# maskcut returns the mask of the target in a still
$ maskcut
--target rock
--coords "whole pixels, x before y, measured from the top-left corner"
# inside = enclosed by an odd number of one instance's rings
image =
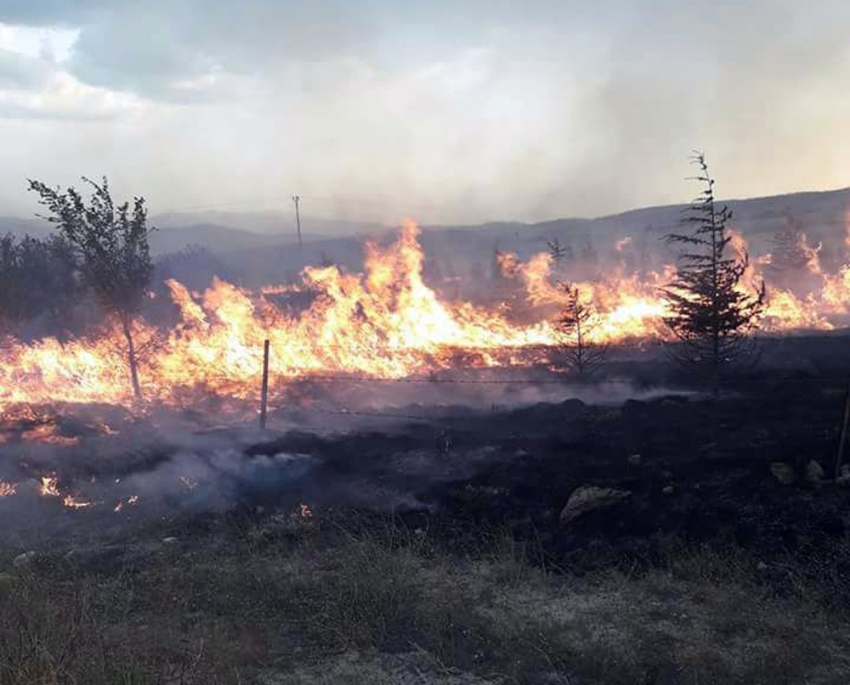
[[[661,476],[666,480],[671,480],[673,477],[672,471],[666,470],[662,472]]]
[[[29,551],[15,557],[13,561],[13,568],[21,570],[30,568],[37,558],[38,557],[38,553],[34,551]]]
[[[176,537],[167,537],[162,539],[162,544],[167,546],[176,544],[178,542],[178,538]]]
[[[642,454],[634,454],[629,456],[627,461],[629,466],[633,466],[636,467],[641,465],[642,461]]]
[[[757,566],[757,571],[762,572],[763,572],[767,571],[769,567],[768,566],[765,562],[761,561],[760,561]]]
[[[560,521],[565,524],[588,512],[605,508],[615,505],[630,496],[631,492],[610,488],[604,488],[593,486],[581,486],[572,492],[560,515]]]
[[[662,492],[663,494],[668,496],[673,494],[675,490],[673,486],[672,485],[668,485],[663,488]]]
[[[821,487],[825,473],[818,461],[812,460],[807,465],[805,473],[806,481],[811,485],[815,487]]]
[[[773,462],[770,466],[771,473],[782,485],[791,485],[796,479],[794,468],[789,464],[781,462]]]

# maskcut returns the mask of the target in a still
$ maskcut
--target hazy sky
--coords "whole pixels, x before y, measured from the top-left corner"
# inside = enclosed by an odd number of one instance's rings
[[[110,177],[118,195],[145,194],[153,211],[209,209],[247,210],[288,207],[291,194],[302,194],[305,214],[394,221],[408,215],[426,221],[458,222],[604,214],[640,205],[687,201],[695,190],[684,181],[690,149],[705,149],[723,197],[735,197],[850,186],[850,3],[845,0],[523,0],[441,0],[397,2],[375,0],[0,0],[0,214],[30,214],[35,204],[25,191],[27,176],[66,186],[82,175]]]

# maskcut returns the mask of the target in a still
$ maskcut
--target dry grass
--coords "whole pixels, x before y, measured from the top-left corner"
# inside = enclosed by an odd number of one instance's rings
[[[748,685],[794,683],[846,685],[850,664],[850,627],[836,608],[827,610],[814,594],[801,591],[782,598],[755,583],[748,560],[714,552],[678,552],[666,571],[653,571],[634,578],[613,572],[583,579],[544,573],[525,563],[523,550],[505,538],[491,552],[464,559],[437,552],[428,535],[390,525],[381,529],[291,530],[252,530],[239,539],[198,540],[192,545],[152,547],[126,570],[102,572],[102,563],[72,565],[57,554],[28,571],[10,570],[0,576],[0,685],[79,683],[87,685],[256,683],[263,685],[321,685],[333,683],[433,683],[461,685],[554,683]]]

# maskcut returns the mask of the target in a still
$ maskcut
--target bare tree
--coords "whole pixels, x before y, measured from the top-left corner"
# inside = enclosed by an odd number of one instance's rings
[[[39,194],[40,202],[50,212],[45,218],[56,226],[60,233],[76,250],[83,283],[91,289],[102,308],[120,324],[127,346],[126,352],[134,396],[139,401],[142,397],[138,368],[138,356],[133,334],[133,325],[145,298],[153,275],[153,267],[149,252],[147,218],[144,198],[135,197],[132,212],[127,202],[116,207],[112,200],[106,178],[99,184],[84,177],[83,181],[92,187],[92,194],[87,204],[80,193],[72,187],[64,192],[49,187],[41,182],[29,180],[29,188]]]
[[[598,318],[593,308],[583,302],[578,287],[568,283],[559,284],[566,295],[566,302],[554,323],[559,336],[559,345],[562,358],[566,366],[580,377],[585,378],[597,372],[604,363],[608,347],[592,340],[592,332],[598,327]]]
[[[722,369],[753,358],[755,344],[750,334],[756,326],[764,304],[765,291],[763,281],[752,292],[748,292],[742,281],[748,265],[748,255],[727,257],[726,250],[731,240],[726,227],[732,215],[727,206],[717,207],[714,192],[714,180],[710,175],[703,153],[696,153],[691,161],[699,167],[700,173],[693,179],[705,185],[703,191],[684,212],[683,223],[693,228],[690,232],[669,234],[667,241],[684,246],[677,275],[663,290],[672,312],[666,322],[681,343],[672,351],[673,359],[683,366],[706,373],[711,381],[714,393],[718,393]]]

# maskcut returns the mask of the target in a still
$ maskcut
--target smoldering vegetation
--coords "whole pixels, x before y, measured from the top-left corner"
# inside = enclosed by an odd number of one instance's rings
[[[254,507],[296,509],[303,503],[313,508],[360,507],[377,511],[436,511],[449,484],[482,478],[514,454],[503,449],[500,440],[514,441],[521,435],[556,437],[566,425],[596,434],[598,416],[615,415],[624,407],[682,401],[696,407],[707,395],[675,373],[657,349],[621,351],[611,357],[602,375],[591,382],[574,383],[548,368],[445,373],[434,379],[403,379],[398,382],[339,377],[289,383],[271,397],[267,431],[258,430],[256,401],[221,403],[199,394],[196,406],[185,409],[150,406],[143,413],[108,405],[62,405],[6,415],[0,433],[3,454],[0,481],[15,488],[14,496],[0,497],[4,517],[15,522],[2,532],[7,540],[27,541],[35,530],[44,540],[61,530],[122,530],[164,516],[214,515]],[[840,336],[778,340],[765,346],[759,372],[730,380],[723,393],[747,406],[745,398],[771,387],[841,393],[841,375],[849,372],[835,352],[845,344]],[[824,430],[834,431],[840,400],[829,402]],[[661,415],[652,420],[664,426],[670,417]]]

